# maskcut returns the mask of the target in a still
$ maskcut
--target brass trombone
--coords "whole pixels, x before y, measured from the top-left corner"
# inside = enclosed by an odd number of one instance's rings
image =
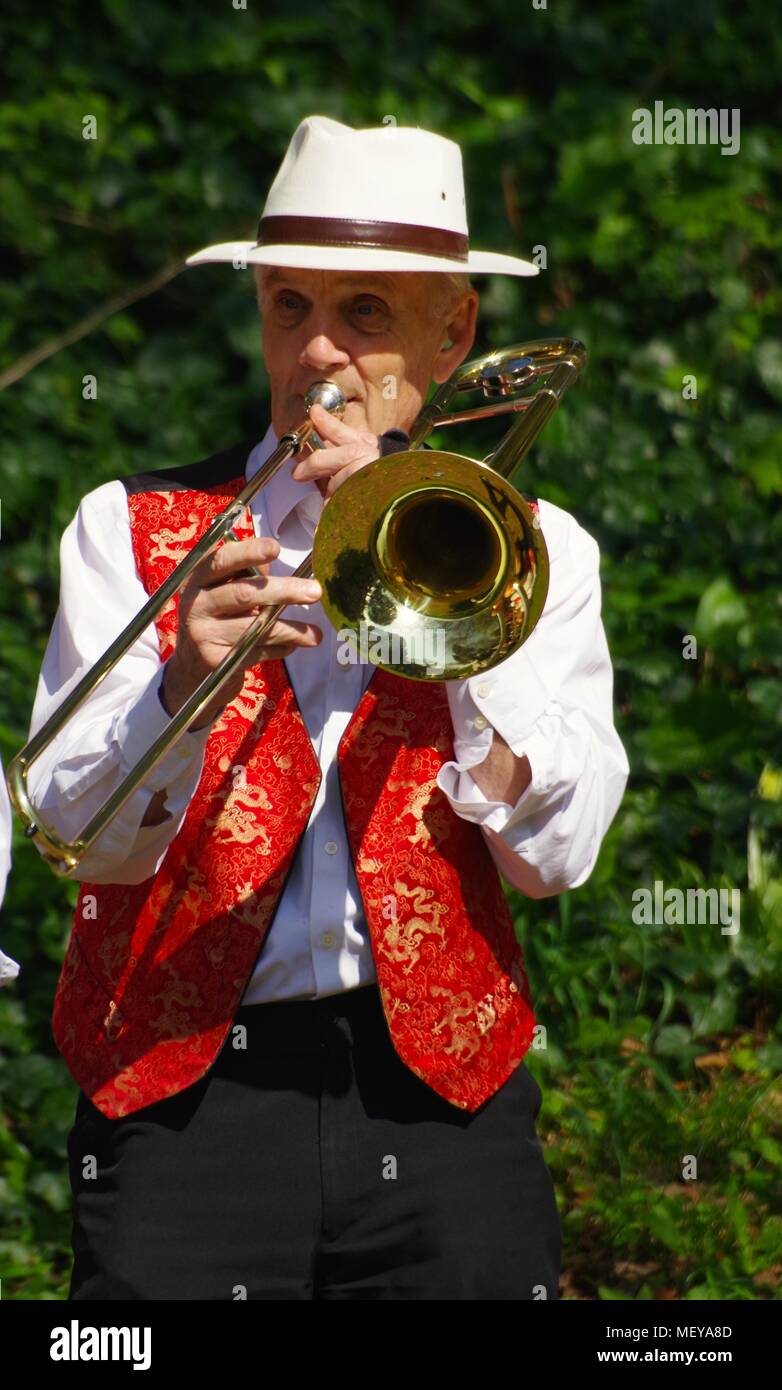
[[[345,481],[324,506],[310,553],[291,577],[318,577],[324,610],[355,656],[356,636],[374,664],[414,680],[462,679],[495,666],[528,640],[542,613],[548,588],[548,555],[537,517],[509,479],[583,367],[586,349],[576,339],[554,338],[520,344],[465,363],[435,393],[412,425],[408,449],[364,466]],[[308,416],[314,402],[341,416],[345,400],[334,382],[318,382],[305,396],[305,420],[280,438],[277,448],[47,721],[8,765],[7,782],[13,806],[51,867],[60,877],[69,875],[115,815],[277,619],[285,604],[263,609],[221,663],[209,673],[74,841],[68,843],[42,821],[26,789],[28,768],[184,583],[206,553],[228,538],[259,489],[307,442],[322,447]],[[494,451],[481,461],[433,449],[418,452],[433,429],[508,412],[520,414]],[[455,394],[479,390],[492,404],[451,412],[448,408]]]

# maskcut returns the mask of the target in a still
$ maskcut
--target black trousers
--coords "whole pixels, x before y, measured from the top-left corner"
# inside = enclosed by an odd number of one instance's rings
[[[246,1051],[235,1046],[233,1028],[209,1073],[184,1091],[117,1120],[107,1119],[81,1092],[68,1144],[73,1210],[74,1263],[69,1297],[75,1300],[402,1299],[550,1299],[559,1297],[560,1228],[551,1177],[534,1127],[542,1098],[539,1086],[523,1063],[474,1116],[457,1110],[412,1073],[397,1056],[389,1035],[377,985],[313,1001],[282,1001],[239,1008],[233,1023],[246,1025]]]

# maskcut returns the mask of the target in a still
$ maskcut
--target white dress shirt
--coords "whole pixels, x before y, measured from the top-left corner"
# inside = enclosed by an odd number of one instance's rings
[[[535,899],[556,894],[585,882],[621,800],[630,767],[613,723],[611,664],[602,623],[598,544],[566,511],[540,500],[540,522],[551,560],[550,588],[542,618],[529,640],[496,668],[466,680],[445,682],[454,731],[455,759],[444,764],[436,780],[456,813],[480,826],[494,860],[509,884]],[[270,930],[241,1003],[329,995],[376,980],[371,945],[344,824],[337,764],[337,747],[375,667],[338,661],[338,635],[319,603],[287,608],[287,618],[320,625],[324,637],[316,648],[296,649],[285,664],[322,772],[322,781]],[[42,667],[32,715],[31,736],[149,597],[135,569],[125,488],[114,480],[86,494],[61,540],[61,599]],[[72,839],[169,721],[158,695],[163,670],[153,623],[29,771],[29,787],[43,817]],[[73,876],[96,883],[140,883],[158,871],[199,781],[209,729],[182,735],[86,854]],[[291,459],[253,499],[255,533],[276,537],[281,547],[268,573],[288,576],[309,553],[323,501],[315,481],[296,482]],[[532,780],[515,805],[487,800],[468,772],[488,754],[495,730],[531,764]],[[158,826],[139,826],[152,795],[166,788],[169,817]],[[250,478],[278,443],[272,427],[247,458],[246,477]]]

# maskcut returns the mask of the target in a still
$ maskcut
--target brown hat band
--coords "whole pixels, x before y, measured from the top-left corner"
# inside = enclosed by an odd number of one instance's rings
[[[467,235],[429,226],[368,220],[279,215],[269,215],[259,219],[257,247],[281,244],[312,245],[373,248],[404,251],[449,258],[467,263],[469,244]]]

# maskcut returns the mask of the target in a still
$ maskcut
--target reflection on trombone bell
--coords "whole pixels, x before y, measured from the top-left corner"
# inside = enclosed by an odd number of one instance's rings
[[[408,450],[370,462],[347,478],[323,508],[310,554],[292,574],[296,578],[313,576],[322,584],[322,607],[336,630],[360,632],[363,624],[390,644],[374,664],[411,680],[459,680],[487,670],[504,660],[530,637],[542,613],[548,589],[548,554],[536,514],[509,480],[583,366],[586,350],[576,339],[552,338],[516,345],[464,363],[436,392],[412,425]],[[256,493],[314,434],[308,411],[317,402],[339,416],[345,401],[335,382],[318,382],[307,392],[304,421],[281,438],[276,449],[39,731],[9,763],[7,778],[12,804],[50,865],[61,877],[70,874],[114,816],[199,715],[286,606],[265,607],[216,669],[211,671],[74,841],[67,842],[41,820],[27,790],[27,769],[181,587],[204,555],[231,535]],[[508,412],[519,413],[496,449],[482,461],[420,446],[433,429]],[[454,395],[477,390],[492,403],[450,412]],[[417,654],[438,632],[442,634],[442,661],[420,664]],[[393,637],[404,634],[403,653],[394,652]],[[415,657],[408,664],[405,642]]]

